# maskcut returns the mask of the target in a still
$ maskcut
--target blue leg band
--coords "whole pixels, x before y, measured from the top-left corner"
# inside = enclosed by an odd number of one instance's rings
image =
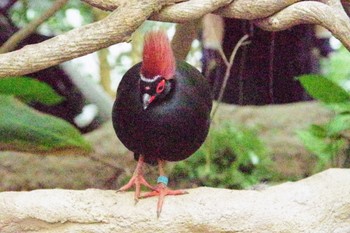
[[[162,183],[167,186],[168,184],[168,179],[169,181],[168,177],[164,176],[159,176],[157,180],[157,183]]]

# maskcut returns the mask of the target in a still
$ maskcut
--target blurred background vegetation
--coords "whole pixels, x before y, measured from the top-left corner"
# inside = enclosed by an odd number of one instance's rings
[[[77,154],[95,153],[92,143],[83,134],[92,133],[108,121],[103,115],[98,102],[94,102],[94,98],[87,98],[84,93],[84,87],[71,80],[71,76],[82,77],[99,90],[103,89],[103,94],[111,105],[121,76],[134,64],[141,61],[143,34],[152,29],[164,29],[172,39],[176,30],[176,24],[147,21],[133,34],[130,43],[122,43],[69,62],[75,71],[67,72],[60,66],[35,74],[31,74],[25,77],[12,77],[0,79],[0,150],[5,151],[16,151],[37,154],[50,154],[54,152],[60,155],[72,151]],[[174,185],[181,187],[207,186],[240,189],[248,188],[261,183],[274,184],[289,180],[296,180],[331,167],[350,167],[349,145],[350,111],[349,99],[350,81],[350,53],[333,38],[332,51],[329,55],[316,59],[321,63],[317,74],[302,74],[292,77],[293,82],[300,82],[305,91],[313,98],[321,102],[323,106],[331,111],[332,115],[329,121],[323,124],[314,124],[302,129],[295,130],[295,134],[309,152],[315,165],[311,173],[289,176],[276,170],[276,155],[272,154],[270,148],[259,136],[263,129],[258,125],[251,126],[233,122],[213,119],[209,136],[201,148],[187,160],[169,165],[170,176]],[[105,17],[107,13],[92,8],[78,0],[71,0],[52,17],[39,26],[36,31],[19,44],[18,48],[26,44],[37,43],[46,39]],[[0,45],[19,29],[24,28],[49,8],[55,1],[25,0],[12,1],[7,0],[0,2]],[[200,37],[193,41],[186,60],[202,71],[203,55],[206,49]],[[15,187],[14,189],[48,188],[44,185]],[[117,178],[115,174],[105,180],[106,184]],[[0,168],[8,172],[8,165],[1,164]],[[112,165],[103,165],[118,169],[118,164]],[[103,163],[104,158],[92,158]],[[87,184],[81,184],[80,188],[89,188]],[[121,161],[126,156],[133,156],[121,154]],[[125,175],[119,182],[127,180]],[[309,116],[305,111],[305,119]],[[113,186],[100,186],[109,188]]]

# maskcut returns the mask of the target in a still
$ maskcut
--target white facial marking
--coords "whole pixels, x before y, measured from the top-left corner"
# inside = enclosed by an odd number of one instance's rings
[[[151,79],[145,78],[141,73],[140,76],[141,80],[148,83],[152,83],[157,80],[157,79],[161,77],[160,75],[155,76]]]

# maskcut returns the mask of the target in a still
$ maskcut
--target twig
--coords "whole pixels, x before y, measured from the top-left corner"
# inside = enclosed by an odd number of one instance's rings
[[[65,5],[68,1],[69,0],[57,0],[53,5],[53,6],[46,11],[43,15],[29,23],[27,26],[21,29],[10,37],[0,48],[0,54],[5,53],[11,51],[17,47],[18,43],[19,43],[24,39],[33,33],[37,28],[39,26],[49,18],[52,16]]]
[[[245,41],[247,40],[249,36],[248,35],[244,35],[237,43],[234,49],[231,54],[229,61],[227,61],[227,59],[225,55],[223,53],[223,59],[225,63],[226,67],[226,69],[222,85],[221,86],[221,87],[217,101],[218,102],[211,114],[211,119],[214,119],[216,113],[219,107],[223,97],[223,95],[225,91],[228,79],[229,79],[231,70],[234,60],[235,57],[239,48],[244,45],[248,44],[249,42]]]

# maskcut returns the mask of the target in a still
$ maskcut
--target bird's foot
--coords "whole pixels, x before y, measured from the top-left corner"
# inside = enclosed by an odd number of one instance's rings
[[[188,194],[188,192],[183,190],[174,190],[167,188],[168,178],[164,176],[160,176],[158,179],[158,183],[154,188],[153,186],[153,191],[147,193],[139,197],[142,198],[146,198],[155,196],[159,196],[158,200],[157,209],[157,217],[159,218],[162,208],[165,196],[170,195],[179,195]]]
[[[141,185],[143,185],[153,190],[154,190],[154,187],[149,184],[145,179],[142,174],[134,174],[127,184],[118,189],[117,192],[123,192],[129,189],[133,186],[135,186],[135,192],[134,196],[135,204],[137,203],[140,197],[141,191]]]

